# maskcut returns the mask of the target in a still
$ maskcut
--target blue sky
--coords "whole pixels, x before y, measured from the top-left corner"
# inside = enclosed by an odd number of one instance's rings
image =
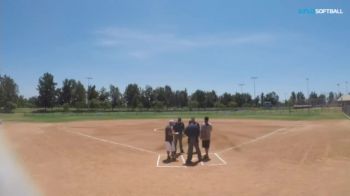
[[[92,83],[99,88],[103,86],[107,87],[111,84],[118,85],[123,91],[128,83],[136,83],[143,87],[147,85],[156,86],[170,85],[174,89],[187,89],[191,92],[197,89],[215,90],[219,93],[241,91],[238,83],[244,83],[243,91],[253,94],[253,83],[250,76],[258,76],[256,83],[256,93],[276,91],[282,99],[292,91],[306,91],[306,78],[310,78],[310,91],[321,93],[338,90],[336,83],[340,83],[340,90],[345,92],[345,81],[350,81],[350,1],[230,1],[199,1],[135,0],[122,1],[62,0],[58,1],[48,0],[0,0],[0,73],[12,76],[19,86],[20,93],[27,97],[37,95],[36,87],[40,76],[45,72],[50,72],[55,76],[55,80],[60,87],[64,78],[72,78],[80,80],[85,84],[87,75],[93,77]],[[344,15],[321,15],[299,14],[298,10],[304,8],[342,8]]]

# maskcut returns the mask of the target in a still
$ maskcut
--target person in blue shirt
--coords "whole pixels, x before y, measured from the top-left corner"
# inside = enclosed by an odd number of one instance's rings
[[[186,165],[193,165],[192,158],[193,152],[193,148],[195,148],[198,156],[198,162],[202,161],[201,150],[200,152],[199,143],[200,128],[197,123],[193,120],[191,120],[188,126],[185,131],[185,133],[188,137],[188,149],[187,156]]]

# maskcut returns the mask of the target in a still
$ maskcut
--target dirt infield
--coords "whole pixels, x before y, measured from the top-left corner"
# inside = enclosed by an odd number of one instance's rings
[[[163,133],[162,129],[168,121],[164,120],[138,120],[92,121],[61,123],[12,123],[8,122],[4,124],[4,133],[12,149],[21,161],[21,164],[44,195],[228,195],[318,195],[350,195],[350,120],[313,121],[278,121],[256,120],[212,120],[214,128],[211,152],[212,161],[192,167],[156,167],[163,164],[160,159],[164,158]],[[183,166],[180,156],[177,162],[167,165],[171,166]]]

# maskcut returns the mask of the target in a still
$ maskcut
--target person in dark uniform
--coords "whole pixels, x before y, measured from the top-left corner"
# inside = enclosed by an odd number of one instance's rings
[[[194,117],[191,117],[190,123],[191,122],[195,123],[196,127],[197,125],[199,129],[200,128],[200,124],[197,122],[196,122]]]
[[[180,151],[180,153],[184,153],[183,148],[182,140],[183,136],[183,132],[185,127],[183,121],[182,123],[181,118],[178,118],[178,120],[175,124],[173,128],[175,133],[175,142],[174,140],[175,148],[175,154],[177,151],[177,143],[179,143]]]
[[[165,127],[165,146],[167,154],[167,159],[163,161],[165,162],[176,161],[175,151],[173,135],[173,128],[172,130],[173,121],[169,121],[169,125]]]
[[[188,137],[188,148],[186,164],[188,165],[192,165],[193,164],[192,160],[193,150],[193,146],[194,148],[195,146],[198,157],[198,161],[200,162],[202,160],[201,153],[199,146],[199,142],[198,138],[200,134],[200,130],[198,125],[199,124],[192,120],[191,120],[188,127],[186,128],[185,133]]]

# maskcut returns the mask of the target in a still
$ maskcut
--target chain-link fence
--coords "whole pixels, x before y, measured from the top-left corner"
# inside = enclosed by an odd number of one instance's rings
[[[350,116],[350,102],[345,102],[344,104],[343,102],[343,107],[342,108],[343,112],[349,116]]]

